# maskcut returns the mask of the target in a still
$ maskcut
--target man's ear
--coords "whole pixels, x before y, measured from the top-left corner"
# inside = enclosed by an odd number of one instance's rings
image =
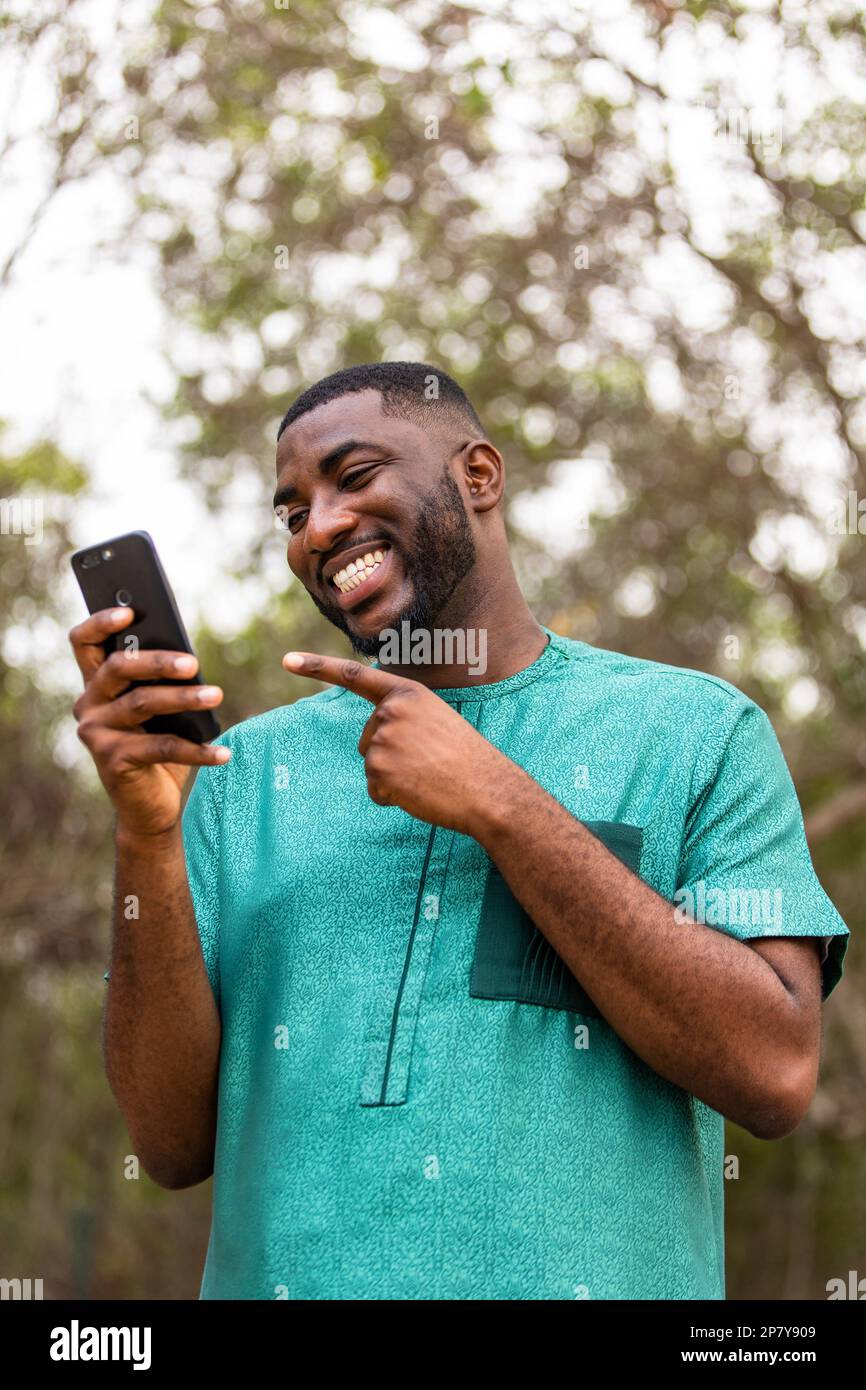
[[[467,442],[461,450],[463,475],[471,504],[476,511],[483,511],[498,504],[504,490],[505,480],[505,466],[501,454],[487,439],[479,438]]]

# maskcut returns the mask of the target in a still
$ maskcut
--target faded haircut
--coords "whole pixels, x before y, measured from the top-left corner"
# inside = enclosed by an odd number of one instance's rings
[[[283,417],[277,436],[278,441],[287,427],[303,414],[344,395],[372,389],[380,393],[383,414],[403,417],[422,428],[441,422],[446,414],[455,426],[471,427],[473,434],[484,435],[484,429],[471,401],[460,386],[443,370],[427,363],[395,361],[360,365],[340,370],[324,378],[306,390],[297,398]]]

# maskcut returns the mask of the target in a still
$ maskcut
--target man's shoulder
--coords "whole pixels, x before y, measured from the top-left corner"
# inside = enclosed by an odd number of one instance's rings
[[[763,712],[755,702],[734,684],[715,674],[697,669],[677,666],[590,645],[580,641],[559,636],[557,640],[568,661],[564,668],[565,680],[582,685],[589,679],[593,689],[603,698],[607,696],[619,705],[632,703],[646,713],[664,713],[671,710],[686,711],[697,716],[703,715],[710,719],[733,723],[746,711]]]

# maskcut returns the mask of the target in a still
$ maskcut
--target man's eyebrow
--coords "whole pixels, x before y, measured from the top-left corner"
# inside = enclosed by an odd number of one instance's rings
[[[318,467],[320,474],[324,477],[328,476],[349,453],[364,449],[386,452],[384,446],[374,442],[351,439],[338,445],[319,460]],[[276,491],[273,500],[273,508],[285,504],[294,499],[297,494],[297,490],[292,484],[287,484]]]

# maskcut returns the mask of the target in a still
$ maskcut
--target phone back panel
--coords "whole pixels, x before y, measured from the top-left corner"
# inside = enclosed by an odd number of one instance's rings
[[[107,639],[104,645],[107,655],[116,650],[130,650],[133,638],[140,650],[171,650],[193,652],[171,589],[150,536],[141,531],[129,533],[76,552],[72,557],[72,566],[90,613],[115,606],[132,606],[135,616],[132,623]],[[211,711],[202,709],[157,716],[141,725],[148,732],[170,732],[196,742],[208,742],[220,733],[219,724]],[[161,677],[158,682],[134,681],[130,687],[157,683],[183,685],[202,684],[199,674],[194,677],[174,680]]]

